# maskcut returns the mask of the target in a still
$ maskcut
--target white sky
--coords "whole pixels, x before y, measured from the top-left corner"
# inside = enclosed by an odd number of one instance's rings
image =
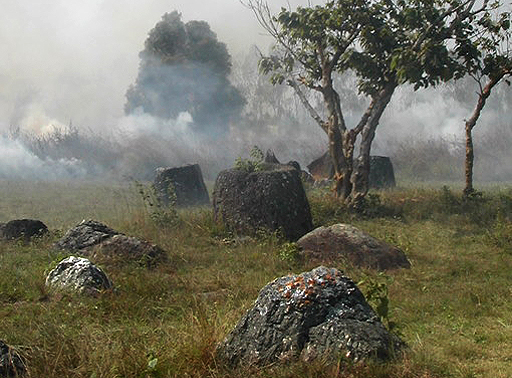
[[[115,123],[115,119],[122,116],[126,89],[135,79],[139,63],[138,54],[149,31],[165,12],[177,10],[182,13],[184,21],[195,20],[206,20],[234,55],[246,52],[251,44],[266,45],[270,39],[265,38],[251,11],[243,6],[238,0],[49,0],[0,0],[1,7],[0,26],[0,133],[12,124],[36,131],[49,124],[68,124],[71,120],[75,126],[99,130]],[[309,0],[271,0],[272,5],[277,10],[281,6],[307,5]]]

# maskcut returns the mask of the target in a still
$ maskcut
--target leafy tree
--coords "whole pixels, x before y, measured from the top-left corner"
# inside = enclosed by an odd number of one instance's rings
[[[465,187],[463,193],[467,198],[474,194],[473,179],[474,153],[472,132],[494,87],[504,81],[509,85],[508,77],[512,76],[512,54],[510,42],[511,34],[511,11],[500,12],[500,2],[496,2],[477,19],[471,35],[461,36],[461,41],[457,50],[460,60],[467,66],[469,76],[473,78],[478,86],[476,104],[472,114],[465,122],[466,147],[465,160]]]
[[[140,109],[144,112],[164,119],[175,118],[182,112],[190,112],[197,128],[206,132],[225,130],[231,120],[239,116],[245,101],[237,89],[230,84],[228,77],[231,70],[231,58],[224,43],[219,42],[216,35],[205,21],[191,21],[185,24],[181,19],[181,13],[174,11],[170,13],[166,13],[150,32],[145,42],[145,49],[138,55],[141,59],[138,76],[134,85],[130,86],[126,94],[125,113],[130,114]]]
[[[276,44],[273,54],[261,58],[260,69],[262,73],[271,75],[271,81],[275,84],[285,83],[293,87],[309,113],[327,135],[329,140],[329,151],[335,167],[335,194],[358,207],[368,192],[369,161],[371,145],[381,117],[398,86],[409,83],[416,89],[435,85],[464,75],[468,69],[453,52],[452,48],[460,48],[461,37],[471,34],[475,17],[490,8],[487,0],[477,6],[475,0],[331,0],[320,6],[300,7],[294,11],[283,9],[274,16],[265,0],[248,0],[247,4],[254,12],[260,23],[275,39]],[[357,124],[352,127],[346,124],[344,117],[344,107],[339,95],[333,84],[333,76],[354,72],[358,79],[358,90],[368,98],[368,105]],[[308,100],[308,91],[316,91],[323,97],[324,111],[318,113]],[[360,140],[359,152],[355,157],[355,145]]]

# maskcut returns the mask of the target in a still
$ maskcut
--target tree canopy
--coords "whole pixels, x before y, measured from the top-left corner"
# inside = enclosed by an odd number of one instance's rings
[[[475,24],[487,10],[500,6],[500,2],[468,0],[331,0],[322,5],[298,8],[294,10],[283,9],[275,16],[263,0],[247,0],[262,25],[275,38],[276,46],[272,54],[261,58],[260,65],[261,72],[269,75],[272,82],[276,84],[285,83],[293,87],[307,110],[329,137],[329,149],[335,168],[336,195],[358,204],[365,196],[368,190],[369,160],[371,146],[379,122],[397,87],[404,84],[410,84],[419,89],[462,77],[467,74],[475,59],[475,53],[466,42],[473,34]],[[354,72],[358,79],[358,90],[369,98],[368,106],[355,125],[347,125],[344,118],[345,109],[340,96],[333,84],[334,75],[343,74],[349,71]],[[318,92],[323,99],[324,109],[317,111],[310,103],[307,94],[309,90]],[[355,156],[355,148],[358,137],[360,141],[359,153]]]
[[[512,47],[510,43],[511,35],[511,12],[502,10],[499,2],[495,2],[491,9],[485,11],[475,22],[471,34],[467,36],[462,36],[456,54],[467,70],[468,74],[477,84],[477,97],[475,107],[471,115],[465,122],[466,148],[465,171],[465,187],[463,192],[466,197],[470,197],[476,193],[473,187],[473,172],[474,158],[473,137],[472,132],[494,88],[503,81],[510,85],[508,79],[512,74]]]
[[[219,132],[227,129],[229,122],[239,116],[245,101],[237,89],[230,84],[228,77],[231,70],[231,58],[224,43],[220,42],[206,21],[197,21],[183,22],[180,13],[173,11],[162,16],[162,18],[149,33],[144,45],[144,50],[139,53],[140,63],[138,76],[134,85],[130,86],[126,94],[125,113],[130,114],[138,110],[164,119],[175,118],[182,112],[189,112],[192,116],[197,129],[206,132]]]

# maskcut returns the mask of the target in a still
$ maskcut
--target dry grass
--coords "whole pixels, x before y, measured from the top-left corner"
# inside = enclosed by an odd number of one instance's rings
[[[39,184],[0,182],[0,221],[23,217],[40,218],[55,231],[49,236],[29,244],[3,242],[0,246],[0,300],[1,338],[18,349],[27,360],[30,377],[323,377],[359,378],[511,377],[512,323],[510,236],[510,192],[504,191],[485,195],[484,201],[468,205],[461,202],[459,197],[446,190],[416,189],[380,193],[374,200],[374,209],[363,216],[351,215],[324,193],[310,193],[316,225],[338,222],[349,222],[402,248],[413,263],[412,269],[392,273],[387,277],[345,266],[338,266],[356,281],[369,278],[388,283],[391,319],[410,347],[403,359],[386,365],[368,364],[296,363],[259,368],[228,369],[214,358],[215,346],[236,323],[266,283],[279,276],[312,268],[292,259],[280,259],[283,242],[271,235],[243,243],[235,243],[223,229],[214,224],[209,210],[180,211],[180,223],[167,226],[155,226],[132,189],[126,186],[82,183]],[[169,261],[151,270],[134,263],[105,266],[117,289],[94,299],[47,293],[43,283],[48,269],[65,256],[52,250],[51,245],[61,232],[84,218],[95,218],[129,235],[140,236],[168,250]]]

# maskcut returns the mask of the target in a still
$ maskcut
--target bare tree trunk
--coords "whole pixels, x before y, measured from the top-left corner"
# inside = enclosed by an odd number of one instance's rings
[[[474,127],[474,123],[472,127],[467,121],[465,127],[466,142],[465,145],[466,149],[465,162],[465,186],[463,194],[466,198],[470,196],[474,192],[473,183],[473,176],[474,156],[474,152],[472,134],[472,128]]]
[[[395,82],[389,82],[379,93],[374,96],[367,112],[369,115],[363,125],[361,134],[362,138],[360,148],[359,156],[355,162],[353,172],[351,177],[351,181],[353,185],[353,190],[350,202],[353,207],[357,208],[362,202],[368,193],[369,187],[370,157],[371,146],[375,136],[375,131],[379,123],[381,117],[386,107],[389,103],[397,85]]]
[[[474,154],[472,131],[476,124],[486,103],[487,100],[491,93],[492,89],[504,76],[507,73],[504,71],[498,75],[490,78],[485,87],[481,88],[476,106],[470,118],[465,123],[466,146],[465,157],[465,187],[463,191],[463,194],[466,198],[470,196],[474,193],[473,180]]]
[[[334,167],[334,181],[335,181],[333,190],[336,196],[344,200],[349,196],[352,188],[350,181],[350,176],[352,169],[352,161],[345,158],[343,147],[343,136],[337,124],[331,124],[329,128],[328,136],[329,140],[329,151]]]

